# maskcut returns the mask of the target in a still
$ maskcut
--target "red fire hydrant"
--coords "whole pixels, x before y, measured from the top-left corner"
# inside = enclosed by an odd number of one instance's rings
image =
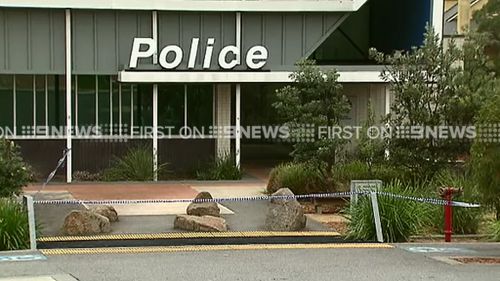
[[[453,196],[457,194],[461,193],[462,190],[458,188],[450,187],[443,187],[441,188],[440,189],[440,194],[443,199],[447,201],[447,203],[444,207],[444,226],[445,242],[451,242],[453,230],[453,209],[452,204]]]

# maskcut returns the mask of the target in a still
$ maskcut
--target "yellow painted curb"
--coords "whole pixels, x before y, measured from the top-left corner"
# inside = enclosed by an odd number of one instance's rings
[[[139,240],[162,239],[200,238],[217,238],[226,237],[239,238],[268,237],[281,237],[285,236],[294,237],[317,237],[321,236],[334,237],[341,236],[338,232],[327,231],[295,232],[281,232],[259,231],[248,231],[244,232],[188,232],[184,233],[180,232],[146,234],[117,234],[105,235],[83,236],[53,236],[41,237],[36,240],[39,242],[54,242],[77,241],[113,240]]]
[[[182,246],[165,246],[143,247],[119,247],[97,248],[78,248],[56,249],[43,249],[39,251],[45,255],[71,255],[94,254],[128,254],[151,253],[189,252],[198,251],[219,251],[242,250],[266,250],[289,249],[387,249],[394,248],[392,245],[380,243],[329,243],[325,244],[260,244],[238,245],[204,245]]]

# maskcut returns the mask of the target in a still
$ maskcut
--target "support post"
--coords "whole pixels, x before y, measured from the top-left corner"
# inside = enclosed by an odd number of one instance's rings
[[[452,199],[452,195],[451,192],[448,192],[445,197],[448,204],[444,206],[445,216],[444,230],[445,238],[445,242],[451,242],[452,238],[453,229],[452,224],[453,216],[453,212],[451,203]]]
[[[235,122],[236,129],[235,144],[235,160],[236,166],[239,170],[241,166],[241,134],[241,86],[240,84],[236,84],[236,88],[235,107],[236,107],[235,112],[236,119]]]
[[[436,34],[438,37],[440,41],[442,41],[443,35],[443,26],[444,6],[444,0],[433,0],[432,3],[432,25]]]
[[[29,228],[30,246],[30,250],[36,250],[37,248],[36,235],[36,228],[35,217],[34,208],[33,197],[28,195],[24,195],[23,198],[23,202],[27,209],[28,217]]]
[[[377,241],[382,243],[383,241],[382,227],[381,224],[379,209],[377,195],[375,192],[370,192],[371,201],[373,212],[374,219],[376,231]]]
[[[158,86],[157,84],[153,84],[153,141],[152,145],[153,149],[152,148],[153,158],[153,165],[154,181],[158,181]]]
[[[67,183],[72,183],[72,115],[71,82],[72,65],[71,58],[71,10],[66,8],[65,13],[65,63],[66,101],[66,147],[67,151],[66,166],[66,179]]]

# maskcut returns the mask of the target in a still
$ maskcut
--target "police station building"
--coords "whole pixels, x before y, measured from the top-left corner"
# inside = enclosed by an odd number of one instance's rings
[[[295,68],[295,63],[305,58],[314,59],[321,68],[336,68],[352,107],[346,123],[360,124],[367,115],[367,106],[369,99],[377,116],[388,112],[391,99],[387,85],[379,77],[381,67],[369,60],[368,51],[371,46],[388,53],[421,44],[426,23],[432,24],[439,33],[442,28],[443,0],[145,0],[0,0],[0,133],[18,144],[26,160],[43,176],[53,169],[64,150],[68,148],[67,163],[62,174],[70,183],[74,171],[98,172],[109,166],[113,157],[123,155],[130,146],[141,144],[151,148],[155,164],[168,162],[170,170],[191,170],[202,161],[221,155],[233,154],[238,165],[252,159],[265,145],[274,146],[266,141],[244,140],[237,132],[235,138],[183,138],[177,131],[183,127],[209,128],[213,126],[244,126],[274,124],[279,121],[272,108],[275,90],[291,82],[289,75]],[[99,132],[83,133],[79,130],[96,127]]]

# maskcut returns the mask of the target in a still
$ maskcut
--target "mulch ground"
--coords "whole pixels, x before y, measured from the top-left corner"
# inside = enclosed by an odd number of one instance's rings
[[[451,258],[461,263],[468,264],[489,264],[496,265],[500,264],[500,258],[494,257],[454,257],[456,258]]]

